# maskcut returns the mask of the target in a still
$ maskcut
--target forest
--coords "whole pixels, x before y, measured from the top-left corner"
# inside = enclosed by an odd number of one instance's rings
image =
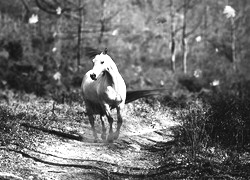
[[[60,179],[70,171],[73,175],[66,178],[77,179],[84,177],[88,179],[229,179],[250,179],[250,173],[250,65],[249,61],[250,57],[250,26],[248,22],[250,15],[250,2],[245,0],[88,0],[10,0],[0,2],[0,134],[0,179],[47,179],[51,176],[55,179]],[[91,146],[90,125],[84,115],[85,109],[81,92],[81,84],[84,74],[94,66],[86,51],[89,47],[101,50],[108,49],[108,53],[116,64],[129,90],[167,89],[164,95],[140,99],[128,105],[125,123],[121,140],[103,147]],[[92,155],[79,162],[73,157],[56,151],[59,146],[49,150],[50,142],[75,148],[73,140],[78,142],[80,135],[87,133],[80,146],[98,154],[97,148],[112,159]],[[131,135],[133,127],[144,132],[150,125],[153,134]],[[121,156],[122,163],[112,156],[114,152],[120,154],[129,152],[131,155]],[[47,168],[41,167],[33,171],[34,163],[45,163]],[[142,154],[142,149],[152,154],[151,159]],[[26,159],[22,161],[16,157],[16,153]],[[133,159],[136,153],[140,154],[141,159]],[[65,164],[60,164],[59,155]],[[169,139],[163,142],[158,139]],[[136,119],[138,123],[129,120]],[[84,176],[78,175],[84,171]],[[92,167],[93,173],[88,172]]]

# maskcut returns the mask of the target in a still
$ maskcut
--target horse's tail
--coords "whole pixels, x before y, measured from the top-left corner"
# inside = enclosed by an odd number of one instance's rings
[[[163,94],[165,91],[166,93],[166,89],[155,89],[151,90],[139,90],[127,91],[126,94],[126,98],[125,102],[126,104],[141,98],[146,97],[157,95]]]

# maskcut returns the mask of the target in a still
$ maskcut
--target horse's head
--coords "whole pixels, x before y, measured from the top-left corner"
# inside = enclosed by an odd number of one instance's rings
[[[92,60],[94,65],[91,71],[90,76],[92,80],[97,80],[100,76],[104,75],[105,72],[109,72],[109,74],[111,70],[117,70],[117,68],[114,62],[108,54],[107,56],[107,49],[106,49],[100,54],[96,55],[94,59]]]

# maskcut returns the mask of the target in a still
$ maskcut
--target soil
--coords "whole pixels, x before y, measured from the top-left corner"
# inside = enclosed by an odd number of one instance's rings
[[[28,119],[17,120],[16,126],[18,126],[18,130],[13,133],[20,133],[19,140],[0,147],[0,179],[33,180],[62,180],[67,179],[78,180],[87,179],[91,180],[106,179],[158,179],[163,176],[175,167],[169,162],[165,162],[166,150],[171,147],[175,143],[171,129],[179,124],[172,119],[171,115],[157,111],[148,111],[133,114],[128,112],[135,107],[131,105],[125,109],[123,126],[122,124],[120,137],[112,143],[108,143],[100,140],[95,144],[93,138],[91,129],[86,116],[82,116],[79,120],[65,117],[55,116],[47,121],[36,122],[37,120]],[[100,138],[101,128],[98,116],[96,119],[96,126]]]

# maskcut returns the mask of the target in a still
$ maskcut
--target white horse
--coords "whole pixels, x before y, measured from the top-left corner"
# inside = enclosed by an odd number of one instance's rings
[[[85,102],[86,108],[86,112],[89,118],[95,140],[95,143],[98,139],[94,123],[94,115],[99,114],[101,119],[102,127],[102,132],[101,137],[105,142],[106,138],[106,130],[103,118],[106,114],[109,124],[109,134],[107,138],[107,142],[111,142],[119,137],[120,129],[122,124],[122,120],[121,111],[126,103],[130,102],[143,97],[159,94],[159,93],[163,91],[158,89],[152,90],[126,91],[126,85],[116,65],[109,55],[107,55],[107,48],[103,52],[90,48],[86,54],[90,57],[94,57],[93,62],[93,68],[87,72],[83,78],[81,88],[82,88],[83,98]],[[113,119],[111,115],[111,111],[114,107],[117,111],[117,128],[115,132],[113,132],[112,123],[113,125]]]

